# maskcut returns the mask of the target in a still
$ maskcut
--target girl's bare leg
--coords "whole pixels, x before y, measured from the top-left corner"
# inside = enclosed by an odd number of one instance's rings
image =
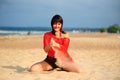
[[[80,73],[81,72],[80,68],[77,64],[73,63],[69,64],[68,63],[68,67],[67,65],[63,66],[63,69],[69,72],[75,72]]]
[[[53,69],[51,65],[50,66],[47,62],[43,61],[41,62],[40,62],[33,64],[29,70],[31,72],[39,72],[51,70]]]

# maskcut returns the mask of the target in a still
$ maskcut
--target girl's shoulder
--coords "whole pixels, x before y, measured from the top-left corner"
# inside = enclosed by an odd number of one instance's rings
[[[45,32],[44,34],[44,38],[48,38],[52,37],[52,33],[50,32]]]
[[[65,38],[69,38],[69,34],[66,32],[64,33],[62,33],[62,37]]]

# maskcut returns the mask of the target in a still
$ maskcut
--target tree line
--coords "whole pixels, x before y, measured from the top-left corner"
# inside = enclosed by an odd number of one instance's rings
[[[120,33],[120,26],[118,24],[115,24],[111,25],[107,28],[102,27],[102,28],[99,29],[101,33],[102,32],[115,33]]]

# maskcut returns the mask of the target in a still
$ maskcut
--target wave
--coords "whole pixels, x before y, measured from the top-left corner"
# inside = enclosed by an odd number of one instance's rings
[[[4,26],[0,26],[0,36],[4,36],[17,35],[37,35],[45,33],[43,32],[51,31],[51,27],[18,27]],[[98,28],[79,28],[73,27],[75,28],[71,27],[67,27],[63,29],[66,31],[72,33],[84,32],[88,31],[86,32],[90,31],[88,32],[94,32],[98,30]]]
[[[19,35],[39,35],[44,33],[46,31],[6,31],[0,30],[0,36],[6,36]]]

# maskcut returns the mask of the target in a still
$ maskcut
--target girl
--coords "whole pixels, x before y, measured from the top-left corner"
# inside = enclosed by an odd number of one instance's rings
[[[67,51],[69,44],[70,41],[69,36],[67,32],[63,31],[62,26],[63,28],[63,20],[61,16],[59,15],[54,15],[51,21],[51,23],[52,31],[48,32],[47,31],[44,35],[44,41],[43,39],[44,45],[44,50],[47,54],[47,57],[41,62],[36,63],[31,66],[30,71],[32,72],[36,72],[47,71],[52,70],[61,66],[56,65],[57,57],[58,56],[59,58],[59,55],[55,56],[56,52],[54,48],[53,50],[53,47],[63,48],[61,49],[65,51],[67,52]],[[69,71],[79,72],[79,70],[69,69],[68,67],[66,68],[62,67],[64,70]],[[68,56],[71,60],[72,61],[73,61],[71,57],[69,56]],[[59,52],[58,54],[60,54]]]

